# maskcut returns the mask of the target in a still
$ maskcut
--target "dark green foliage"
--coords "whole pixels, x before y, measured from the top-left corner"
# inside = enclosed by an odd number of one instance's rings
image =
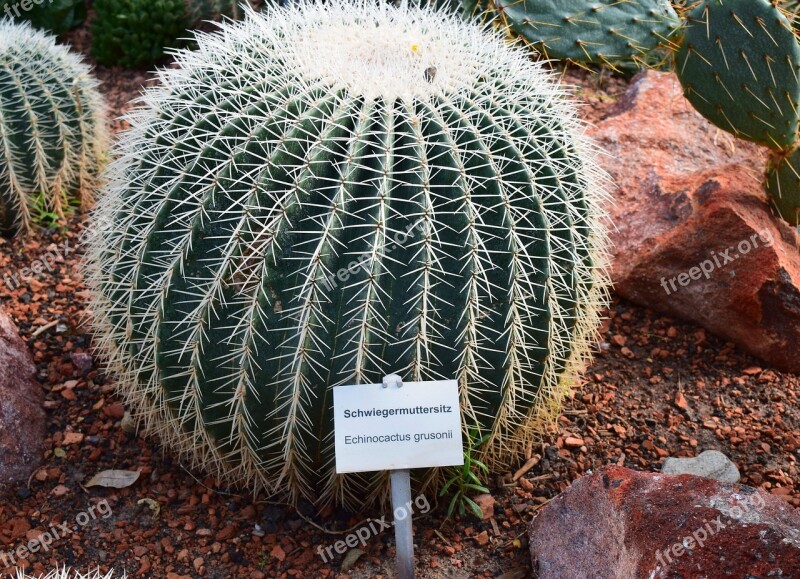
[[[165,49],[180,46],[179,38],[189,35],[185,31],[188,25],[184,0],[94,0],[95,17],[92,23],[92,52],[99,63],[107,65],[120,65],[131,68],[148,66],[159,61],[165,54]]]
[[[489,489],[485,487],[481,478],[489,475],[489,467],[476,458],[478,451],[490,438],[489,434],[480,435],[478,428],[472,428],[466,438],[466,447],[464,451],[464,462],[462,466],[451,467],[447,469],[446,480],[439,494],[440,496],[453,495],[448,503],[447,516],[450,517],[457,511],[459,515],[464,516],[467,509],[478,518],[482,520],[483,514],[479,505],[468,496],[471,494],[488,493]]]
[[[800,66],[800,48],[788,20],[769,0],[709,0],[699,4],[689,12],[683,40],[676,57],[676,69],[687,97],[696,109],[714,124],[738,137],[778,149],[790,147],[796,139],[798,127],[797,109],[800,98],[800,84],[797,73]]]
[[[78,26],[86,19],[86,7],[85,0],[41,0],[37,3],[30,0],[31,8],[27,11],[21,0],[0,0],[0,18],[7,16],[15,20],[27,20],[36,28],[60,35]]]

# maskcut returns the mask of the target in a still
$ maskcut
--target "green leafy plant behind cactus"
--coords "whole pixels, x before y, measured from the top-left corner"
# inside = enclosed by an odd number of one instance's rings
[[[181,43],[180,38],[189,35],[185,31],[189,24],[186,8],[184,0],[95,0],[94,5],[95,16],[92,21],[92,52],[99,63],[111,66],[116,65],[132,68],[145,67],[157,62],[165,56],[167,48],[177,48]]]
[[[35,28],[58,35],[62,34],[78,26],[86,19],[86,0],[41,0],[37,2],[24,3],[20,0],[0,0],[0,19],[5,16],[16,21],[28,20]]]
[[[161,86],[149,90],[118,150],[98,213],[89,249],[97,339],[119,377],[119,385],[135,415],[168,446],[228,481],[300,498],[358,507],[386,496],[387,478],[383,473],[335,474],[331,387],[380,382],[384,374],[397,371],[406,380],[458,379],[464,424],[476,425],[486,441],[475,458],[493,468],[516,456],[515,450],[551,426],[563,396],[584,364],[606,288],[603,178],[566,94],[526,52],[453,16],[414,7],[397,8],[367,0],[349,0],[334,4],[307,3],[258,15],[250,11],[244,23],[223,25],[220,34],[198,36],[199,51],[179,53],[178,68],[161,72]],[[419,486],[442,480],[438,472],[417,473]]]
[[[64,47],[56,45],[54,38],[23,24],[0,21],[0,229],[4,234],[16,230],[22,233],[30,232],[38,215],[51,215],[62,222],[74,197],[84,209],[92,202],[92,192],[106,149],[104,106],[88,67]]]

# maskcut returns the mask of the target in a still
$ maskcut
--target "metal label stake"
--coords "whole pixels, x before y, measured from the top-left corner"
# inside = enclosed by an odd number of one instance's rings
[[[390,470],[391,497],[394,519],[397,565],[397,579],[415,579],[413,533],[411,499],[410,474],[410,469]],[[395,384],[400,389],[403,385],[402,378],[396,374],[391,374],[383,377],[382,384],[385,389]],[[402,518],[397,517],[398,509],[407,515]]]
[[[380,383],[344,385],[333,387],[333,396],[336,464],[336,474],[382,471],[389,473],[396,543],[398,579],[413,579],[415,575],[412,517],[413,511],[410,478],[411,469],[463,465],[464,458],[458,380],[413,381],[404,383],[400,375],[388,373]]]

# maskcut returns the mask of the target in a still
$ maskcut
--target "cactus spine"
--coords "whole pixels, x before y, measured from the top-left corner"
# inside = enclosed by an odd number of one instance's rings
[[[161,72],[161,86],[148,90],[110,168],[110,182],[97,211],[89,252],[97,338],[119,376],[119,385],[136,416],[168,446],[228,481],[314,501],[359,507],[385,497],[387,478],[382,472],[337,476],[333,468],[332,385],[380,382],[385,372],[399,372],[407,381],[458,378],[465,427],[477,426],[492,437],[480,452],[494,466],[513,458],[515,450],[551,426],[564,394],[585,362],[607,288],[603,177],[564,90],[523,50],[506,46],[502,37],[440,12],[354,0],[333,4],[307,3],[258,15],[249,10],[245,23],[224,23],[219,34],[198,36],[199,51],[179,53],[180,68]],[[420,487],[435,481],[437,472],[417,473]]]
[[[24,570],[18,569],[16,573],[16,579],[114,579],[115,576],[113,572],[103,573],[98,570],[93,572],[83,573],[73,570],[67,567],[63,567],[51,571],[45,575],[35,576],[27,574]],[[125,579],[125,575],[117,576],[120,579]]]
[[[107,140],[102,99],[87,66],[76,56],[54,43],[54,38],[31,28],[27,23],[15,24],[0,20],[0,229],[6,233],[16,228],[21,233],[29,233],[35,221],[37,211],[44,210],[63,218],[73,197],[85,208],[91,203],[93,187],[105,153]]]

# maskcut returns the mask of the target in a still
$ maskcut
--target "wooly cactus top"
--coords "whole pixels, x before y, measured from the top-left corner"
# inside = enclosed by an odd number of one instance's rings
[[[551,424],[564,393],[588,355],[588,336],[595,329],[606,288],[603,178],[566,93],[524,50],[507,46],[500,35],[441,12],[363,0],[323,3],[311,2],[249,15],[244,23],[222,25],[218,34],[198,35],[198,50],[177,53],[177,67],[160,72],[160,85],[148,90],[132,113],[98,211],[89,254],[98,342],[108,355],[134,414],[170,446],[227,481],[314,500],[360,506],[385,495],[388,479],[382,472],[337,476],[333,467],[332,385],[378,383],[392,370],[408,381],[457,378],[465,429],[477,426],[491,437],[480,453],[492,466],[501,463]],[[435,471],[418,482],[435,481]]]

